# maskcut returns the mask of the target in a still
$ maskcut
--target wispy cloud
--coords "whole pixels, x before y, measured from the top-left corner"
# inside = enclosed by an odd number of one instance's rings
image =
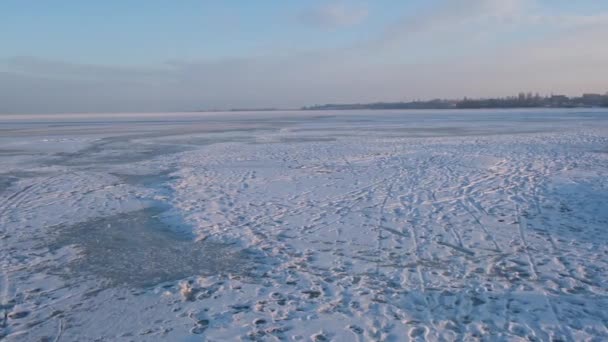
[[[357,25],[365,20],[369,14],[367,9],[360,5],[348,5],[344,3],[332,3],[309,9],[300,14],[301,20],[305,23],[312,26],[322,28],[337,28]]]
[[[0,70],[8,70],[22,74],[48,78],[56,78],[76,80],[137,80],[158,79],[158,77],[169,76],[171,71],[171,66],[150,67],[140,66],[136,67],[130,66],[118,66],[74,63],[62,61],[46,59],[32,56],[15,56],[10,58],[0,59]]]
[[[396,45],[421,37],[431,37],[436,40],[452,40],[457,39],[464,42],[468,39],[481,35],[495,40],[499,35],[516,31],[527,31],[532,34],[536,32],[548,32],[560,30],[572,30],[590,26],[599,26],[608,24],[608,12],[590,14],[550,13],[535,0],[444,0],[420,13],[409,13],[397,22],[388,26],[383,34],[374,39],[373,44],[389,46]]]
[[[394,45],[421,36],[432,36],[436,39],[459,37],[466,40],[466,33],[470,33],[481,26],[485,30],[493,30],[506,23],[511,23],[531,8],[529,1],[521,0],[444,0],[433,6],[417,13],[408,13],[398,21],[387,26],[384,32],[371,43],[375,45]]]

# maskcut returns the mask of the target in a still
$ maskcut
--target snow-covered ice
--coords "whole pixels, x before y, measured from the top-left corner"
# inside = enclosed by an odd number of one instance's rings
[[[65,115],[2,115],[0,124],[0,341],[222,341],[243,340],[332,341],[608,340],[608,110],[574,109],[570,110],[197,113]]]

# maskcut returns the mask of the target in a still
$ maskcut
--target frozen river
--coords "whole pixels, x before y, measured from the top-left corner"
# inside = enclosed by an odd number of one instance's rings
[[[454,111],[382,111],[45,115],[0,115],[0,340],[15,341],[178,341],[285,340],[289,341],[516,340],[608,340],[608,110],[574,109],[566,110]]]

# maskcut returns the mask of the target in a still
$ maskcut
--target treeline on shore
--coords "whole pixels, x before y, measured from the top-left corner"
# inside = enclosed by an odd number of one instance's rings
[[[603,95],[599,94],[583,94],[582,96],[570,97],[563,95],[554,95],[546,96],[534,95],[530,93],[521,93],[516,96],[497,98],[474,99],[466,98],[459,100],[451,100],[437,99],[425,101],[397,102],[384,102],[357,104],[329,104],[309,106],[301,108],[303,110],[345,110],[368,109],[382,109],[386,110],[393,109],[473,109],[496,108],[565,108],[588,107],[608,107],[608,93]]]

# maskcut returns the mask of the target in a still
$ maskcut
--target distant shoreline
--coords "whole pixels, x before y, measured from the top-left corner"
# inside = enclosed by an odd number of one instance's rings
[[[455,100],[437,99],[425,101],[397,102],[383,102],[348,104],[327,104],[301,107],[302,110],[369,110],[406,109],[431,109],[435,110],[450,109],[518,109],[541,108],[589,108],[608,107],[608,93],[603,95],[599,94],[586,94],[576,97],[570,97],[563,95],[540,96],[529,93],[521,93],[516,96],[497,98],[488,98],[476,99],[464,98],[460,100]]]
[[[410,101],[357,103],[340,103],[318,104],[296,108],[259,107],[247,108],[236,108],[224,109],[216,108],[201,110],[195,110],[195,112],[262,112],[285,111],[311,111],[334,110],[424,110],[467,109],[511,109],[552,108],[561,109],[584,108],[601,108],[608,107],[608,91],[604,94],[587,93],[580,96],[570,97],[563,95],[542,96],[530,93],[520,93],[515,96],[492,98],[439,99]]]
[[[483,109],[575,109],[579,108],[596,109],[608,108],[605,104],[598,106],[546,106],[524,107],[520,106],[508,107],[441,107],[409,108],[411,107],[396,108],[387,108],[365,107],[356,107],[351,108],[339,107],[307,108],[293,109],[277,109],[272,111],[324,111],[341,110],[345,111],[350,110],[453,110],[476,109],[482,110]],[[264,111],[262,110],[248,110],[252,112],[257,111]],[[240,112],[237,110],[230,110],[230,112]]]
[[[224,108],[168,110],[158,111],[154,110],[142,111],[112,111],[108,112],[83,110],[79,111],[37,113],[29,112],[0,112],[0,115],[21,115],[34,114],[38,115],[57,114],[97,114],[102,113],[106,114],[137,113],[207,113],[271,112],[288,111],[296,112],[305,111],[336,111],[359,110],[460,110],[487,109],[571,109],[581,108],[596,109],[608,108],[608,91],[605,95],[589,93],[574,97],[570,97],[563,95],[556,95],[544,96],[520,93],[516,96],[497,98],[487,98],[475,99],[465,98],[456,100],[448,99],[421,100],[406,102],[383,102],[339,104],[327,104],[307,106],[296,108],[283,108],[271,107],[249,108],[245,107],[228,109]]]
[[[448,108],[434,108],[430,107],[422,108],[376,108],[360,107],[354,108],[334,107],[312,108],[280,108],[268,110],[266,109],[254,109],[240,110],[236,109],[222,110],[204,110],[184,112],[185,113],[238,113],[273,112],[313,112],[336,111],[352,111],[356,110],[373,111],[394,111],[398,110],[425,111],[433,111],[484,110],[502,110],[523,109],[531,110],[554,109],[608,109],[608,106],[562,106],[560,107],[556,106],[546,107],[491,107],[469,108],[452,107]]]

